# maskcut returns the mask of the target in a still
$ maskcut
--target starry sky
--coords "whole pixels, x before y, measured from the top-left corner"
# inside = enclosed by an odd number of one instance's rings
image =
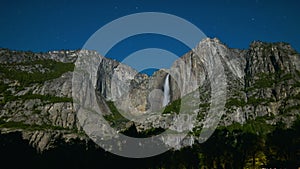
[[[26,1],[20,0],[2,0],[0,8],[0,47],[16,50],[28,50],[36,52],[45,52],[51,50],[72,49],[81,49],[84,44],[93,33],[106,24],[113,20],[126,15],[141,12],[162,12],[172,14],[181,17],[194,24],[204,32],[207,36],[212,38],[217,37],[224,43],[231,48],[238,48],[243,49],[247,48],[252,41],[257,40],[268,42],[275,42],[282,41],[290,43],[299,53],[300,49],[300,38],[299,34],[300,26],[300,17],[299,13],[300,1],[294,0],[214,0],[207,1],[193,0],[105,0],[98,1],[58,0],[30,0]],[[143,48],[152,47],[158,47],[173,50],[172,52],[178,55],[182,55],[188,51],[187,47],[173,40],[155,35],[156,36],[138,36],[122,42],[115,48],[119,49],[108,53],[109,57],[114,58],[118,60],[128,54]]]

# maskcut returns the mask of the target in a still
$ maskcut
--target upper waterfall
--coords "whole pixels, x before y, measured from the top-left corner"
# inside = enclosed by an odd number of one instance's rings
[[[170,101],[170,91],[169,76],[170,76],[168,73],[165,79],[164,86],[164,94],[163,103],[163,107],[167,105]]]

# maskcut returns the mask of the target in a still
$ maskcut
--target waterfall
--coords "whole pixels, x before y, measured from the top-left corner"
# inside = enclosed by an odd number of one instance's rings
[[[164,86],[164,94],[163,103],[163,107],[167,105],[170,101],[170,90],[169,79],[169,75],[168,73],[165,79]]]

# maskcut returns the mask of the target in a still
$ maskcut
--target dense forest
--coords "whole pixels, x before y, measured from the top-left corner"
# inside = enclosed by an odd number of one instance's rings
[[[300,119],[298,118],[292,127],[287,129],[282,123],[275,126],[272,132],[265,134],[257,132],[246,131],[246,125],[240,128],[236,127],[218,128],[210,138],[205,142],[201,144],[197,143],[191,147],[187,147],[178,151],[169,151],[155,157],[139,159],[131,159],[117,156],[98,148],[92,141],[85,143],[78,140],[73,140],[71,144],[67,144],[62,141],[57,141],[57,147],[41,153],[36,151],[33,147],[29,146],[28,142],[22,139],[21,133],[17,132],[0,135],[0,153],[1,155],[0,162],[2,166],[8,166],[11,168],[70,168],[74,169],[79,168],[150,168],[202,168],[231,169],[272,167],[281,168],[296,168],[300,166]],[[137,133],[133,126],[125,134],[138,136],[142,133]]]

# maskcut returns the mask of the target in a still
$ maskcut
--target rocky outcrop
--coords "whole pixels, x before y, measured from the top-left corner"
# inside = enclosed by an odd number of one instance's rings
[[[238,89],[240,97],[228,97],[227,102],[228,114],[233,114],[232,119],[243,124],[247,120],[254,119],[257,117],[271,117],[269,123],[274,124],[280,121],[284,121],[288,125],[292,124],[287,121],[293,121],[298,109],[296,105],[299,105],[299,100],[297,98],[299,94],[299,88],[298,84],[299,80],[299,55],[288,44],[282,43],[277,43],[271,44],[260,42],[254,42],[250,45],[250,49],[245,54],[244,76],[241,80],[242,80]],[[225,121],[224,123],[230,122],[231,120]],[[227,92],[233,94],[235,92]],[[293,106],[289,104],[293,102]],[[287,108],[292,107],[294,108]]]

